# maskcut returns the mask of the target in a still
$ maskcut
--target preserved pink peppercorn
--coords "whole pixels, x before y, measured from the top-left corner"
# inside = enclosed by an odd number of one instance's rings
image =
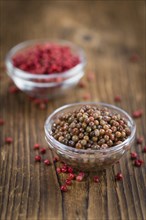
[[[14,66],[20,69],[29,73],[36,74],[45,74],[60,73],[68,70],[80,63],[79,57],[72,52],[70,47],[66,45],[61,45],[53,43],[47,43],[43,44],[35,45],[33,47],[29,48],[22,52],[16,54],[13,58],[13,62]]]

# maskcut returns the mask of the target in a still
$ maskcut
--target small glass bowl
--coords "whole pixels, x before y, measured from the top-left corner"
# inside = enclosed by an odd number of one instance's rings
[[[49,146],[53,151],[55,153],[59,156],[59,158],[67,164],[79,170],[87,171],[91,171],[102,170],[109,167],[118,161],[124,154],[124,153],[130,149],[133,143],[135,138],[136,128],[135,122],[133,120],[126,112],[119,108],[115,106],[108,104],[104,103],[88,102],[81,102],[83,103],[78,103],[66,105],[57,109],[50,115],[46,121],[44,126],[45,130],[46,140],[49,145]],[[129,127],[131,130],[131,134],[125,141],[120,144],[107,149],[93,150],[88,150],[78,149],[68,146],[65,145],[57,141],[52,135],[52,133],[51,129],[55,119],[67,112],[70,112],[81,107],[84,105],[88,105],[102,107],[106,107],[113,112],[120,114],[127,122]]]
[[[6,57],[6,66],[8,75],[9,75],[19,89],[26,93],[30,96],[45,99],[50,99],[63,94],[69,89],[74,87],[84,75],[84,67],[86,62],[85,57],[84,51],[80,48],[74,44],[70,42],[61,40],[60,41],[38,40],[29,40],[31,41],[26,41],[19,44],[12,48],[8,53]],[[70,46],[72,52],[79,57],[80,61],[80,63],[75,66],[67,71],[57,74],[59,73],[54,73],[46,75],[42,74],[33,74],[22,70],[14,66],[13,63],[12,58],[18,53],[33,46],[40,44],[45,44],[49,42],[56,43],[60,45]]]

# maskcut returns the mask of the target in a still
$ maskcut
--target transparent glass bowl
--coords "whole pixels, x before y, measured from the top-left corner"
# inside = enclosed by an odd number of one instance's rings
[[[83,103],[78,103],[66,105],[54,111],[47,119],[44,126],[45,130],[46,140],[49,146],[53,151],[55,153],[59,156],[59,158],[67,164],[79,170],[88,171],[93,171],[106,169],[118,161],[124,154],[126,152],[130,149],[133,143],[135,138],[136,128],[135,122],[133,120],[126,112],[119,108],[115,106],[108,104],[104,103],[88,102],[81,102]],[[81,107],[84,105],[90,105],[102,107],[106,107],[110,110],[121,115],[127,121],[128,125],[131,130],[131,134],[125,141],[120,144],[110,148],[106,149],[94,150],[90,150],[76,149],[69,146],[67,146],[57,141],[52,135],[51,127],[55,119],[67,112],[69,112]]]
[[[12,60],[13,56],[22,51],[23,51],[28,48],[38,44],[44,44],[49,42],[50,43],[51,41],[47,40],[29,40],[31,41],[26,41],[17,45],[11,49],[8,53],[6,57],[6,62],[5,60],[8,75],[9,75],[19,89],[26,93],[30,96],[40,98],[46,99],[49,98],[49,99],[64,94],[69,89],[74,87],[84,75],[85,57],[84,51],[80,48],[72,43],[67,41],[52,41],[53,42],[51,43],[56,43],[60,45],[64,45],[69,46],[74,54],[79,56],[80,62],[79,64],[65,72],[59,73],[53,73],[48,75],[40,74],[34,74],[27,72],[15,67],[13,64]]]

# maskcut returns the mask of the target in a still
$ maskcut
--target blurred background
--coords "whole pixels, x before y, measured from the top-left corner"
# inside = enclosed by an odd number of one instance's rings
[[[135,50],[144,48],[144,37],[145,33],[144,24],[145,9],[143,1],[93,1],[84,1],[80,0],[68,1],[59,0],[49,1],[34,1],[36,0],[26,1],[13,0],[11,1],[1,1],[1,41],[2,59],[8,49],[20,42],[30,39],[37,39],[41,38],[56,39],[60,38],[70,40],[82,46],[86,47],[88,53],[92,52],[101,55],[114,55],[118,53],[124,54],[129,52],[130,53]],[[140,41],[141,48],[136,48],[137,41]]]

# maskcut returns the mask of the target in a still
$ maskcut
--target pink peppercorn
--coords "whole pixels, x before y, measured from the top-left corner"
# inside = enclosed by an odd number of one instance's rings
[[[61,170],[63,173],[67,173],[68,170],[66,166],[63,166],[61,169]]]
[[[94,176],[93,179],[95,183],[99,183],[99,177],[98,176]]]
[[[132,113],[133,118],[136,118],[134,119],[139,118],[143,115],[143,110],[140,109],[135,111]]]
[[[37,162],[41,162],[41,156],[40,155],[36,155],[35,158],[36,163]]]
[[[79,175],[77,177],[76,175],[76,179],[79,183],[80,182],[83,180],[83,177]]]
[[[144,139],[142,138],[144,137],[138,137],[137,140],[137,144],[142,144]]]
[[[42,103],[39,104],[39,108],[42,110],[46,109],[46,104],[42,102]]]
[[[94,81],[95,79],[95,75],[91,72],[87,75],[87,79],[90,81]]]
[[[66,192],[68,190],[66,185],[63,185],[60,187],[61,191]]]
[[[75,174],[71,173],[69,173],[69,175],[68,179],[72,180],[75,179]]]
[[[9,137],[6,137],[5,140],[6,143],[9,144],[13,142],[13,138]]]
[[[4,121],[1,117],[0,120],[0,125],[4,125]]]
[[[43,100],[36,98],[31,100],[33,101],[32,102],[37,105],[43,102],[41,101]]]
[[[86,83],[82,80],[81,80],[78,85],[80,88],[85,88],[86,87]]]
[[[45,161],[44,159],[44,164],[46,165],[50,165],[51,164],[50,160],[46,159]]]
[[[34,150],[38,150],[40,148],[40,144],[36,144],[33,146]]]
[[[58,167],[56,170],[56,171],[58,174],[62,173],[62,169]]]
[[[78,176],[79,175],[84,177],[85,175],[85,173],[83,172],[79,172]]]
[[[70,47],[69,47],[65,45],[60,45],[53,43],[45,43],[47,44],[42,44],[36,45],[18,54],[13,57],[13,62],[14,66],[25,71],[35,74],[45,74],[60,73],[68,70],[80,63],[79,57],[73,54]]]
[[[115,177],[117,181],[121,181],[123,178],[123,176],[121,172],[117,173],[117,175]]]
[[[134,161],[134,165],[137,167],[141,167],[141,165],[145,162],[143,160],[139,159],[138,159]]]
[[[72,181],[70,179],[66,179],[65,183],[67,184],[65,185],[72,185]]]
[[[139,61],[139,55],[135,53],[136,54],[132,54],[130,58],[130,61],[134,63],[138,61]]]
[[[59,158],[58,157],[54,157],[53,160],[54,164],[55,163],[59,161]]]
[[[143,149],[143,152],[146,153],[146,145]]]
[[[67,169],[68,173],[73,173],[73,168],[72,167],[68,167]]]
[[[9,88],[9,93],[14,94],[14,93],[18,93],[19,91],[19,90],[15,85],[11,85]]]
[[[137,153],[135,152],[131,152],[131,159],[133,160],[137,158]]]
[[[46,148],[41,148],[40,151],[41,154],[45,154],[46,152]]]
[[[122,100],[121,96],[118,95],[114,97],[114,101],[117,102],[121,102]]]
[[[89,100],[91,97],[92,96],[88,93],[87,93],[83,95],[83,99],[85,100]]]
[[[76,180],[80,182],[82,181],[85,175],[83,172],[81,172],[76,176]]]

